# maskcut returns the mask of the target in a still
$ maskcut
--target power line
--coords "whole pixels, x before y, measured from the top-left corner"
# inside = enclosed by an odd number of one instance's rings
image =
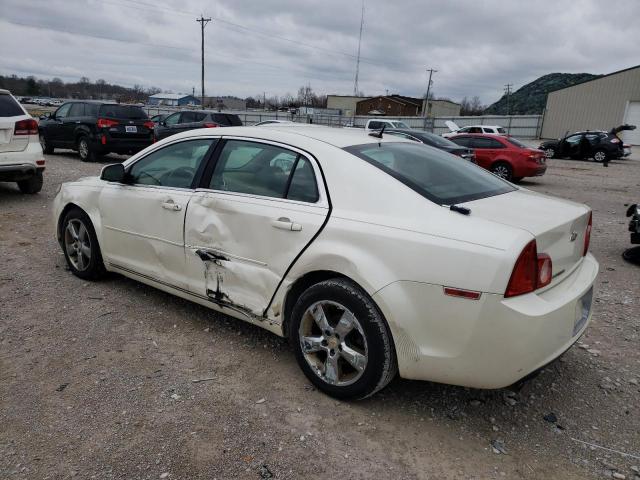
[[[200,23],[201,29],[201,108],[204,109],[205,107],[204,103],[205,103],[204,75],[204,31],[205,27],[211,20],[211,18],[204,18],[202,14],[199,19],[196,19],[196,22]]]
[[[357,55],[356,68],[354,86],[354,90],[353,95],[358,97],[358,81],[360,60],[361,48],[362,35],[363,31],[364,21],[365,5],[364,0],[362,0],[362,6],[360,27],[359,36]]]

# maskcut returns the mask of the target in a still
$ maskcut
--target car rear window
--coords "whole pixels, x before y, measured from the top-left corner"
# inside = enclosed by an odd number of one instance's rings
[[[101,105],[99,111],[99,116],[110,118],[116,118],[133,120],[148,119],[147,115],[140,107],[123,105]]]
[[[25,115],[25,114],[21,107],[18,103],[11,95],[5,94],[0,94],[0,117],[9,117]]]
[[[343,149],[379,168],[429,200],[442,205],[451,205],[506,193],[515,190],[513,186],[483,169],[461,158],[454,157],[447,153],[421,144],[411,143],[388,143],[384,142],[352,146]]]
[[[520,141],[512,137],[508,137],[507,140],[511,144],[521,148],[529,148],[527,145]]]

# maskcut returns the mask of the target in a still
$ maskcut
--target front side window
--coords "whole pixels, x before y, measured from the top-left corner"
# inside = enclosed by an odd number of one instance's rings
[[[301,201],[317,201],[317,189],[315,177],[311,166],[308,161],[295,152],[276,146],[249,141],[229,140],[221,151],[213,173],[210,185],[210,189],[278,198],[288,198]]]
[[[69,112],[70,109],[73,104],[71,103],[67,103],[60,107],[55,113],[55,118],[65,118],[68,116]]]
[[[85,107],[83,103],[73,103],[71,107],[69,114],[70,117],[79,117],[84,116],[85,112]]]
[[[142,185],[149,185],[178,188],[191,188],[199,168],[215,140],[211,139],[202,139],[200,140],[189,140],[169,145],[146,156],[137,162],[130,168],[128,175],[130,183]]]
[[[442,205],[450,205],[498,195],[516,190],[513,186],[483,169],[461,158],[455,157],[442,151],[426,147],[420,144],[408,143],[390,143],[386,142],[352,146],[343,149],[379,168],[429,200]]]
[[[382,122],[376,121],[374,121],[369,123],[369,129],[381,129],[382,127]]]
[[[174,125],[178,123],[180,118],[181,113],[174,113],[166,118],[164,122],[165,122],[166,125]]]

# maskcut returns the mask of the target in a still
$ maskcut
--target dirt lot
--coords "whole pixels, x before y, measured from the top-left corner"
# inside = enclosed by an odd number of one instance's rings
[[[592,324],[581,342],[515,395],[507,391],[483,391],[397,379],[372,399],[354,403],[338,402],[311,388],[297,366],[288,343],[264,331],[116,275],[96,284],[72,277],[51,231],[50,204],[60,182],[98,173],[104,163],[82,164],[74,154],[49,155],[43,193],[23,197],[12,184],[0,184],[0,254],[3,266],[0,276],[0,479],[86,479],[370,478],[471,479],[502,478],[528,479],[635,478],[633,469],[640,465],[640,268],[624,263],[620,253],[629,246],[624,203],[640,200],[640,160],[614,161],[607,170],[596,163],[552,160],[546,176],[523,183],[528,188],[587,203],[595,210],[592,250],[601,263]]]

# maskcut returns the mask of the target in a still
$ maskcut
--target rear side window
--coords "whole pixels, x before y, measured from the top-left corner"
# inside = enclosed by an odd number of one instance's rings
[[[504,128],[500,127],[499,126],[497,130],[499,134],[506,134],[507,132]]]
[[[233,126],[241,126],[243,125],[238,115],[232,114],[226,114],[227,120],[228,125]]]
[[[374,121],[369,123],[369,129],[381,129],[383,124],[383,123],[378,121]]]
[[[85,116],[97,117],[98,108],[98,104],[87,103],[89,104],[85,104]]]
[[[465,160],[436,149],[413,143],[390,143],[386,142],[352,146],[343,149],[379,168],[429,200],[442,205],[450,205],[498,195],[516,190],[513,186],[483,169]]]
[[[486,137],[475,137],[472,142],[473,148],[486,149],[495,149],[504,148],[504,146],[498,141],[494,139]]]
[[[140,107],[114,104],[115,105],[106,104],[100,106],[99,112],[101,117],[114,118],[132,120],[137,120],[148,119],[147,115]]]
[[[287,199],[313,203],[317,202],[319,197],[317,185],[313,168],[310,162],[303,157],[299,157],[287,194]]]
[[[18,103],[11,95],[5,94],[0,94],[0,117],[11,117],[25,115],[24,111],[22,109]]]

